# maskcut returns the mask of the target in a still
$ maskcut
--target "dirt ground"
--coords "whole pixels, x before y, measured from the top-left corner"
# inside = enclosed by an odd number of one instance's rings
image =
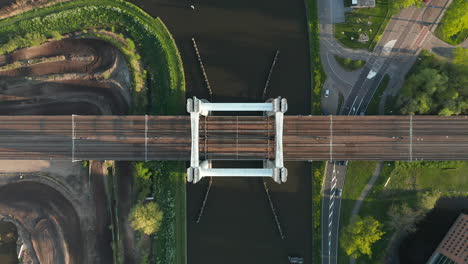
[[[79,219],[76,212],[71,204],[61,193],[46,185],[35,182],[24,181],[20,183],[13,183],[5,185],[0,188],[0,211],[2,215],[12,215],[17,221],[21,222],[23,228],[30,234],[35,253],[40,263],[83,263],[83,247],[78,245],[83,245],[82,237]]]
[[[101,163],[91,162],[90,176],[87,168],[83,168],[79,162],[63,161],[0,161],[0,216],[7,217],[13,221],[19,229],[19,234],[23,239],[27,249],[23,262],[28,263],[112,263],[112,257],[109,209]],[[94,39],[65,39],[46,43],[37,47],[24,49],[0,57],[0,67],[10,66],[20,63],[28,62],[20,68],[12,69],[0,69],[0,115],[16,115],[127,114],[130,100],[130,86],[127,80],[128,70],[122,55],[115,48],[103,41]],[[57,58],[63,59],[37,64],[38,59]],[[101,78],[104,71],[110,71],[111,79]]]
[[[263,101],[262,94],[266,79],[276,50],[280,50],[279,59],[274,70],[266,98],[280,96],[287,97],[289,104],[288,114],[308,114],[310,110],[310,73],[304,0],[277,0],[271,1],[253,0],[204,0],[200,1],[168,0],[130,0],[153,16],[160,16],[175,38],[183,60],[188,92],[187,97],[195,95],[200,98],[210,99],[195,56],[191,38],[195,37],[214,95],[212,100],[217,102],[228,101],[232,102]],[[289,170],[288,183],[279,185],[273,182],[269,184],[286,237],[282,241],[277,232],[270,208],[260,179],[230,178],[215,178],[201,223],[195,223],[206,188],[208,178],[197,184],[187,185],[188,263],[219,264],[249,263],[282,264],[287,263],[287,255],[303,256],[306,264],[311,262],[311,180],[309,163],[286,163]],[[191,4],[195,4],[195,11],[190,8]]]
[[[95,79],[103,72],[110,69],[118,73],[124,63],[122,55],[112,46],[103,41],[94,39],[66,39],[59,41],[48,42],[37,47],[22,49],[7,55],[0,56],[0,67],[22,61],[30,61],[40,58],[49,58],[61,55],[65,56],[65,60],[29,65],[20,68],[0,71],[0,113],[5,114],[33,114],[35,110],[37,114],[51,115],[55,112],[60,115],[77,113],[88,114],[98,114],[97,109],[104,114],[123,114],[127,112],[130,101],[130,91],[121,87],[129,87],[129,83],[120,83],[109,80]],[[118,78],[122,80],[126,78]]]

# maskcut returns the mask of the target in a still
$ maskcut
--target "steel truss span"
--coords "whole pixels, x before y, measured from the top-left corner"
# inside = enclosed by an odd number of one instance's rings
[[[0,159],[115,160],[190,160],[191,140],[190,116],[0,116]],[[284,116],[283,149],[284,159],[288,161],[315,160],[404,160],[410,161],[423,160],[468,160],[468,116],[443,117],[439,116]],[[199,133],[199,157],[205,159],[227,159],[242,160],[275,158],[274,118],[266,117],[209,116],[200,118]]]

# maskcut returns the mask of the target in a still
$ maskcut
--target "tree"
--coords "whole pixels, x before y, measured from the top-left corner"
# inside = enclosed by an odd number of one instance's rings
[[[388,212],[389,218],[389,225],[394,229],[401,234],[408,234],[416,231],[416,223],[420,221],[424,215],[421,211],[412,209],[407,203],[403,203],[399,205],[393,204]]]
[[[130,215],[131,226],[134,230],[142,232],[147,235],[155,234],[160,228],[163,217],[163,213],[160,209],[158,204],[155,202],[148,202],[146,203],[139,203],[131,210]]]
[[[363,218],[356,216],[349,225],[345,227],[340,237],[340,243],[341,247],[345,250],[346,254],[354,258],[357,258],[363,255],[371,256],[372,254],[371,246],[377,241],[381,239],[382,235],[385,234],[381,229],[382,227],[381,223],[372,217],[371,216],[367,216]]]
[[[456,65],[462,67],[468,67],[468,48],[465,48],[457,47],[453,52],[454,57],[453,62]]]
[[[441,195],[441,193],[437,191],[425,191],[427,192],[418,193],[417,198],[418,196],[418,207],[427,212],[433,209],[436,203],[440,197]]]

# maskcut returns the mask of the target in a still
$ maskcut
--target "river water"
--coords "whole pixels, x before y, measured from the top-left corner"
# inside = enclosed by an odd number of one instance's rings
[[[289,105],[288,114],[310,114],[310,71],[304,0],[205,0],[201,1],[163,0],[131,0],[153,16],[160,16],[173,35],[181,52],[186,76],[188,98],[194,95],[217,102],[259,102],[272,97],[282,96],[288,99]],[[289,173],[288,183],[280,185],[267,180],[286,239],[280,239],[268,202],[261,179],[231,178],[215,178],[209,196],[204,214],[199,224],[195,223],[208,182],[206,178],[199,183],[187,185],[188,263],[218,264],[223,263],[282,264],[288,262],[288,255],[303,256],[306,264],[311,262],[311,184],[310,165],[305,162],[286,162]],[[210,98],[201,74],[191,41],[192,36],[196,38],[213,93],[214,98]],[[262,96],[268,73],[277,49],[280,53],[265,97]],[[230,162],[229,168],[240,164]]]

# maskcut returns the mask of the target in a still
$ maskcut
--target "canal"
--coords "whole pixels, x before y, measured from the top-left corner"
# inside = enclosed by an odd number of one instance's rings
[[[288,114],[310,114],[311,87],[305,6],[303,0],[205,0],[201,1],[163,0],[130,0],[151,15],[160,17],[172,33],[181,52],[186,77],[188,97],[195,96],[218,102],[259,102],[272,97],[282,96],[288,99],[289,107]],[[305,257],[305,263],[311,263],[311,167],[307,162],[285,163],[289,171],[288,183],[279,185],[268,179],[267,183],[286,238],[280,239],[261,179],[229,178],[215,178],[200,223],[195,223],[209,180],[205,179],[197,184],[187,184],[187,191],[188,263],[216,264],[220,263],[285,264],[289,255]],[[196,39],[214,96],[210,97],[197,62],[192,44],[192,36]],[[272,75],[270,85],[263,97],[265,82],[277,49],[280,53]],[[237,163],[227,164],[234,167]]]

